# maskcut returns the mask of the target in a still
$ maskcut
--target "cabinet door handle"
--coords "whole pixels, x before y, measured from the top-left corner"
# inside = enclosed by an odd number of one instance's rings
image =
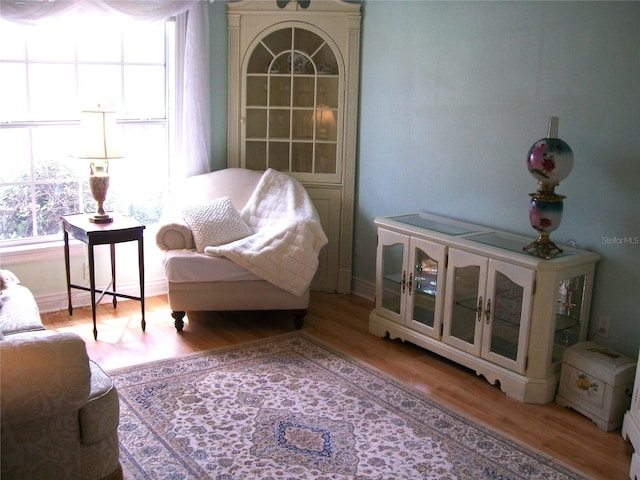
[[[487,302],[487,306],[484,313],[485,313],[485,320],[487,325],[488,325],[490,321],[491,307],[491,299],[488,299]]]
[[[403,271],[402,278],[402,291],[403,295],[405,293],[406,283],[406,271]]]
[[[481,320],[482,312],[482,307],[483,301],[482,296],[480,296],[478,302],[478,304],[476,310],[476,317],[478,322],[482,321]]]
[[[409,292],[410,297],[412,294],[413,277],[413,273],[410,273],[409,278],[408,285],[407,285]]]

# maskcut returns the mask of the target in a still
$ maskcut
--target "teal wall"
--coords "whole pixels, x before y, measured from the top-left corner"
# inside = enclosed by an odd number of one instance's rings
[[[558,242],[576,240],[578,247],[597,251],[603,258],[598,265],[592,311],[592,334],[599,316],[611,317],[611,337],[599,341],[636,358],[640,344],[640,314],[637,297],[640,279],[640,2],[482,2],[364,1],[363,6],[357,193],[355,240],[360,246],[360,255],[354,257],[354,277],[362,282],[374,283],[376,233],[372,222],[375,216],[423,210],[533,236],[528,220],[528,194],[536,189],[535,179],[526,171],[525,158],[530,145],[546,134],[549,115],[560,117],[559,135],[572,147],[575,157],[574,171],[555,191],[566,196],[562,225],[551,237]],[[212,72],[214,148],[213,169],[224,167],[226,149],[226,3],[214,3],[211,8],[213,53]],[[623,238],[635,240],[630,243],[613,243]]]

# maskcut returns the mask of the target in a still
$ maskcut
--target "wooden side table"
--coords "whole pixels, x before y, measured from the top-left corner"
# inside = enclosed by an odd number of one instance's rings
[[[106,294],[113,297],[113,305],[116,309],[118,297],[141,301],[141,325],[142,331],[146,329],[144,299],[144,266],[143,233],[145,227],[132,218],[120,215],[114,215],[114,222],[106,224],[97,224],[89,221],[91,214],[62,215],[61,220],[64,237],[64,250],[69,314],[72,315],[73,311],[71,296],[71,289],[74,288],[90,292],[92,310],[94,339],[97,339],[96,314],[96,305]],[[138,241],[138,249],[140,297],[117,293],[116,282],[115,251],[115,244],[130,241]],[[88,262],[90,287],[72,284],[70,273],[69,236],[88,245]],[[110,244],[111,276],[111,283],[101,292],[100,296],[96,302],[95,270],[94,263],[94,245]]]

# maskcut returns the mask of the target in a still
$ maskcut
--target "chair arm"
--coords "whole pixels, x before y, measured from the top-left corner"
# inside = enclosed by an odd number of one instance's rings
[[[85,343],[78,335],[71,333],[63,333],[44,330],[7,335],[0,342],[0,404],[2,424],[15,423],[49,416],[62,412],[77,410],[88,401],[91,385],[91,373]]]
[[[195,249],[195,244],[191,230],[187,224],[181,219],[174,219],[176,220],[161,222],[156,235],[156,243],[159,248],[164,251],[180,249]]]

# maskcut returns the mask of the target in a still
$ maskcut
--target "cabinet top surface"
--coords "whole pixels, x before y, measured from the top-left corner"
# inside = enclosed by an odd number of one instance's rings
[[[561,259],[578,255],[585,255],[592,256],[596,261],[600,257],[595,253],[562,246],[564,252],[550,260],[544,260],[528,254],[523,251],[523,247],[531,242],[533,238],[517,235],[483,226],[422,212],[415,212],[407,214],[378,217],[374,220],[377,226],[398,227],[406,229],[415,234],[422,235],[426,234],[437,239],[445,240],[456,246],[488,246],[498,250],[516,254],[524,259],[532,259],[536,261],[548,261],[552,262]]]

